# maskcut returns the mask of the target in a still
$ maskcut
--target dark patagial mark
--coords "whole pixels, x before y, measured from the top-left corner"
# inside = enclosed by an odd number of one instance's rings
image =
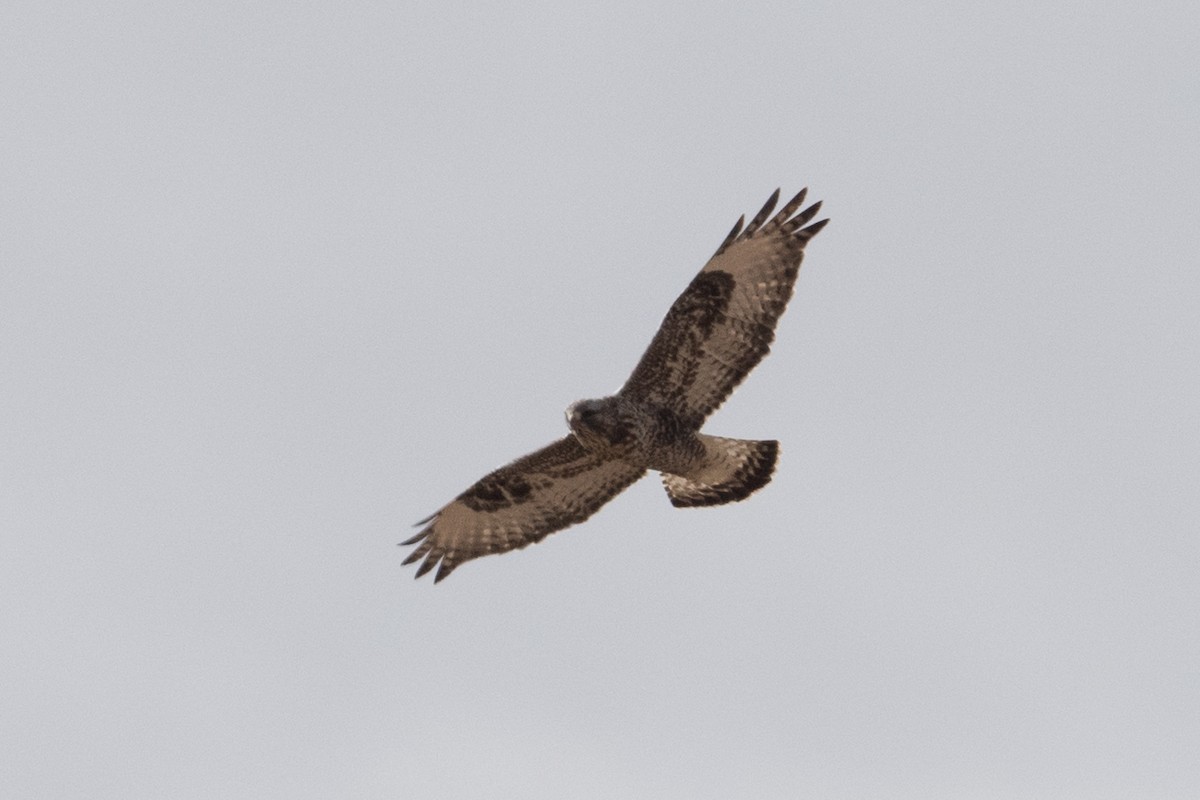
[[[461,495],[460,500],[471,509],[480,512],[492,512],[528,501],[531,496],[532,488],[528,482],[518,475],[494,475],[486,477]]]
[[[706,338],[711,333],[714,327],[722,321],[729,304],[736,281],[731,274],[723,271],[711,271],[698,274],[676,301],[668,315],[668,319],[677,314],[684,316],[698,328]]]

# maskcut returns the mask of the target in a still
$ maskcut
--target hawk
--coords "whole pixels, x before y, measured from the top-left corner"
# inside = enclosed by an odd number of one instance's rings
[[[779,442],[726,438],[700,433],[701,425],[769,351],[777,323],[791,296],[807,242],[829,222],[825,219],[809,224],[821,207],[820,201],[800,211],[808,190],[802,190],[772,217],[779,195],[778,188],[747,226],[741,216],[707,264],[672,305],[653,340],[624,386],[614,396],[575,402],[565,410],[570,434],[489,474],[418,525],[424,529],[401,545],[417,545],[402,563],[409,564],[424,559],[415,573],[418,578],[437,567],[435,584],[471,558],[522,548],[566,527],[584,521],[649,470],[659,471],[670,502],[677,507],[700,507],[742,500],[771,481],[779,451]]]

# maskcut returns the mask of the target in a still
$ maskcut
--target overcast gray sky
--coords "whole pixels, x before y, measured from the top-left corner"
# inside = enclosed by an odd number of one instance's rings
[[[1200,266],[1200,78],[1196,3],[491,3],[7,3],[0,33],[0,796],[16,798],[1185,798],[1200,793]],[[519,553],[469,563],[436,588],[400,564],[412,526],[490,469],[563,435],[566,405],[619,387],[672,302],[741,214],[807,184],[833,222],[812,244],[773,352],[708,426],[709,433],[783,441],[775,481],[744,504],[682,512],[647,478],[590,521]]]

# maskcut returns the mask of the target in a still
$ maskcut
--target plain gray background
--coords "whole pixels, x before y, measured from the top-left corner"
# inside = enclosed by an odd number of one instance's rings
[[[1200,791],[1199,270],[1200,78],[1196,3],[642,3],[86,4],[8,2],[0,26],[0,639],[0,794],[14,798],[786,798],[1188,798]],[[671,304],[740,214],[807,184],[833,221],[811,248],[773,353],[706,428],[712,433],[783,441],[775,482],[745,503],[698,512],[673,510],[654,479],[643,480],[590,521],[520,553],[468,563],[437,588],[400,565],[412,525],[492,468],[564,434],[563,408],[620,386]]]

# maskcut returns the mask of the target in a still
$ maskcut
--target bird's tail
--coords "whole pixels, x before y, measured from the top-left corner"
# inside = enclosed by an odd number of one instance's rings
[[[706,456],[702,465],[685,475],[662,473],[662,480],[671,502],[675,507],[689,507],[717,505],[744,499],[770,481],[774,470],[779,450],[779,442],[732,439],[698,434],[706,449]]]

